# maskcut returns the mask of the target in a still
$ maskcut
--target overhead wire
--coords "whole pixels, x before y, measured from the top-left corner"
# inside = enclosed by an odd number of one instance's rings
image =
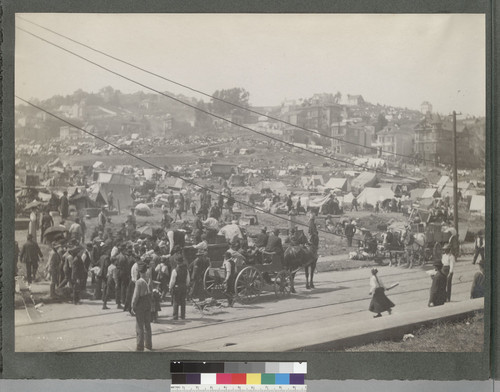
[[[414,181],[413,178],[393,173],[387,173],[387,172],[347,161],[314,151],[294,144],[256,130],[223,117],[200,108],[195,105],[189,103],[144,84],[122,74],[93,61],[66,48],[63,47],[20,27],[16,26],[17,29],[38,39],[75,56],[93,65],[133,83],[187,106],[206,114],[229,123],[233,125],[264,137],[289,146],[289,147],[304,151],[321,157],[327,159],[342,163],[349,166],[358,167],[364,170],[373,172],[396,178],[405,179]]]
[[[165,93],[144,84],[110,69],[87,58],[72,51],[24,29],[16,25],[16,28],[46,43],[66,52],[108,72],[120,77],[131,82],[184,105],[211,116],[227,122],[237,127],[239,127],[286,145],[290,147],[305,151],[312,154],[341,163],[348,166],[358,167],[364,170],[373,172],[392,177],[406,180],[415,181],[415,178],[410,177],[393,173],[390,173],[359,164],[343,160],[305,148],[253,129],[203,109]],[[453,185],[445,185],[443,188],[453,187]]]
[[[260,116],[264,116],[270,119],[312,134],[318,137],[318,133],[315,131],[276,117],[255,110],[214,96],[197,89],[171,79],[151,71],[127,61],[95,48],[70,37],[34,22],[26,19],[18,15],[15,15],[20,19],[72,42],[105,56],[114,60],[161,79],[189,90],[218,101],[246,111]],[[377,147],[367,146],[362,144],[325,134],[321,134],[322,137],[338,141],[342,143],[364,148],[365,149],[378,151],[381,153],[388,154],[414,160],[425,162],[433,162],[422,158],[418,158],[404,154],[397,153],[392,151],[381,149]]]
[[[171,172],[145,159],[140,157],[103,138],[47,110],[15,94],[16,98],[25,103],[45,113],[62,122],[91,136],[132,157],[148,165],[173,177],[183,180],[183,181],[200,189],[205,190],[227,199],[229,197],[206,186],[201,185],[176,173]],[[266,214],[287,222],[291,222],[288,218],[269,212],[259,207],[247,203],[230,196],[230,198],[234,199],[236,203],[252,209]],[[328,231],[318,229],[318,232],[329,234],[343,238],[346,236]],[[294,223],[301,226],[309,227],[307,224],[298,221]]]

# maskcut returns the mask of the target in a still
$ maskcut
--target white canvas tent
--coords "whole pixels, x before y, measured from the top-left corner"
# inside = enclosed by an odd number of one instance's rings
[[[486,213],[486,209],[485,196],[483,195],[472,195],[471,200],[470,207],[469,205],[469,210],[471,213],[475,213],[484,215]]]
[[[277,193],[284,194],[288,193],[286,185],[282,182],[278,181],[260,181],[260,182],[256,184],[255,189],[260,192],[264,189],[269,189],[274,192]]]
[[[329,189],[340,189],[343,191],[348,191],[350,190],[348,184],[349,186],[347,179],[345,178],[337,178],[331,177],[328,181],[324,186],[324,188]]]
[[[351,188],[355,188],[360,190],[367,187],[373,187],[377,182],[377,177],[376,173],[370,172],[362,172],[360,175],[351,181]]]
[[[357,198],[358,204],[362,205],[366,203],[367,204],[374,206],[376,205],[377,201],[380,202],[385,200],[394,198],[394,193],[391,189],[385,188],[374,188],[366,187],[360,194]]]

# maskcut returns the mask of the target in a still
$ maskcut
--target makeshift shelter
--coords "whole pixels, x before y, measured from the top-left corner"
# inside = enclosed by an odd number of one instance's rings
[[[452,184],[451,180],[449,176],[442,176],[437,183],[437,190],[441,193],[445,187],[445,186],[450,185]]]
[[[471,213],[475,213],[485,215],[486,211],[485,195],[472,195],[471,200],[470,207],[469,205],[469,210]]]
[[[147,204],[142,203],[135,205],[135,211],[136,215],[141,216],[152,216],[152,214],[151,210]]]
[[[70,205],[74,205],[77,210],[77,211],[88,208],[93,208],[98,206],[96,202],[91,199],[88,194],[84,193],[76,193],[78,194],[73,194],[69,199],[69,203]]]
[[[324,186],[325,189],[339,189],[347,193],[350,189],[349,183],[347,179],[345,178],[337,178],[331,177],[328,181]]]
[[[89,187],[88,191],[88,195],[90,199],[98,206],[108,205],[108,195],[111,190],[113,190],[113,194],[114,202],[115,206],[119,206],[121,210],[133,206],[133,200],[131,196],[131,189],[129,185],[121,184],[97,183]]]
[[[275,193],[285,194],[288,193],[286,185],[282,182],[278,181],[260,181],[260,182],[256,184],[255,189],[260,192],[267,190],[269,190]]]
[[[426,189],[424,188],[417,188],[410,191],[411,199],[415,201],[421,199]]]
[[[377,182],[377,174],[373,172],[364,172],[360,173],[358,177],[357,177],[351,181],[351,187],[360,190],[367,187],[373,187]]]
[[[307,189],[316,188],[324,184],[323,177],[320,175],[313,175],[309,176],[302,176],[301,179],[301,183],[302,187]]]
[[[428,188],[426,189],[425,189],[420,198],[421,199],[425,199],[438,197],[439,195],[437,189],[432,188]]]
[[[320,208],[330,199],[331,195],[327,195],[319,197],[309,198],[308,203],[308,207],[311,208]]]
[[[367,204],[373,206],[375,206],[377,202],[381,202],[385,200],[394,198],[394,193],[391,189],[385,188],[375,188],[367,187],[358,195],[357,200],[359,205]]]
[[[228,181],[228,185],[233,186],[244,186],[245,184],[245,180],[246,176],[244,175],[240,175],[232,174]]]
[[[185,187],[185,183],[182,179],[174,177],[167,177],[161,181],[158,185],[159,190],[160,189],[165,189],[180,190]]]

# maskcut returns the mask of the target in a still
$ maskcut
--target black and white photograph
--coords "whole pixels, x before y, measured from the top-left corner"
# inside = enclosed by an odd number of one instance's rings
[[[17,352],[483,352],[485,345],[485,309],[490,267],[486,209],[486,15],[481,14],[157,14],[21,13],[15,14],[15,243],[14,344]]]

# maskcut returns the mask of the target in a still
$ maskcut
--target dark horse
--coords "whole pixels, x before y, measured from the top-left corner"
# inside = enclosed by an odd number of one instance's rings
[[[315,288],[313,281],[314,273],[318,257],[317,253],[312,246],[306,245],[298,245],[294,246],[289,246],[284,253],[284,266],[291,274],[291,292],[295,294],[294,283],[295,273],[301,268],[304,268],[306,279],[306,289]]]

